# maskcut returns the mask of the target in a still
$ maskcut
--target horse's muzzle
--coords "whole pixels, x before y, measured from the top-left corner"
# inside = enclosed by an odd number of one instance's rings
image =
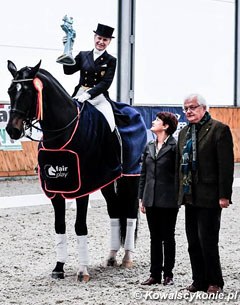
[[[22,130],[19,130],[18,128],[10,126],[7,126],[6,129],[7,133],[9,134],[10,138],[14,140],[18,140],[21,136],[22,134]]]

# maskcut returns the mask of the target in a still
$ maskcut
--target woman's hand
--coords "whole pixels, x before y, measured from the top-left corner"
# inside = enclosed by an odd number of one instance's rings
[[[141,199],[139,199],[139,207],[141,212],[145,214],[146,212],[146,210],[144,206],[143,207],[143,203]]]
[[[67,36],[64,36],[62,40],[64,46],[66,44],[67,40]]]
[[[225,208],[229,207],[230,201],[229,203],[229,199],[224,198],[220,198],[219,201],[220,206],[221,208]]]

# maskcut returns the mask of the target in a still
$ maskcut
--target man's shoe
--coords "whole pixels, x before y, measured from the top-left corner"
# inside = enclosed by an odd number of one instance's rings
[[[145,281],[140,284],[143,285],[150,285],[159,284],[162,282],[159,280],[157,280],[152,277],[151,277]]]
[[[172,277],[166,277],[165,279],[164,277],[163,285],[165,286],[169,285],[173,285],[174,284],[173,279]]]
[[[223,291],[222,288],[216,285],[210,285],[208,288],[207,293],[210,294],[214,294],[221,293]]]
[[[186,287],[186,291],[187,290],[190,292],[194,292],[192,293],[199,291],[201,291],[206,292],[207,290],[207,288],[203,286],[197,286],[193,284],[189,285],[191,286]]]

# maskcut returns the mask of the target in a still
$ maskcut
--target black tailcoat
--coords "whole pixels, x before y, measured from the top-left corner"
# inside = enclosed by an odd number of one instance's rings
[[[91,96],[92,99],[100,94],[104,94],[107,99],[109,98],[108,90],[112,83],[114,76],[116,68],[116,64],[117,62],[116,58],[111,55],[106,51],[94,61],[93,56],[93,51],[81,51],[75,58],[76,64],[71,66],[63,65],[64,73],[68,75],[72,74],[80,70],[80,77],[79,84],[75,88],[73,95],[74,97],[81,86],[92,88],[88,92]]]

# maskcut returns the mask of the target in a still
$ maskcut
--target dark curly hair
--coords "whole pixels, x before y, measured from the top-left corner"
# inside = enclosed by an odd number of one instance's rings
[[[176,130],[177,129],[178,121],[176,115],[170,112],[158,112],[156,115],[157,117],[163,121],[164,125],[166,124],[170,126],[166,129],[166,133],[169,135],[172,135]]]

